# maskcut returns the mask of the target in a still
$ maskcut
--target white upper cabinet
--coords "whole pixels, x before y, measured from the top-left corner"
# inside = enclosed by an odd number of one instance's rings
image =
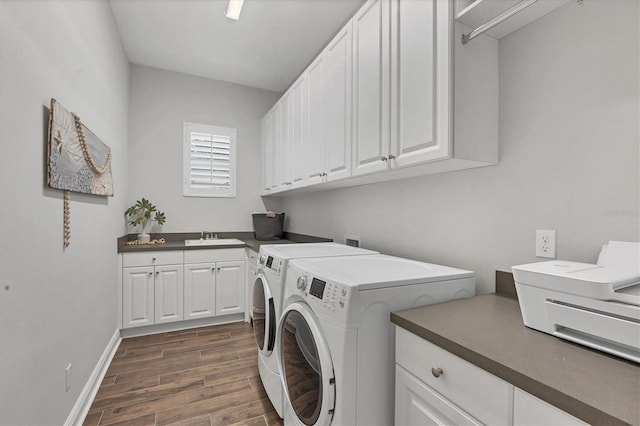
[[[351,63],[351,27],[348,23],[334,38],[308,68],[305,73],[306,95],[305,128],[306,142],[303,159],[304,175],[306,179],[305,186],[346,178],[350,176],[351,162],[351,82],[352,78]]]
[[[275,175],[276,170],[275,163],[275,152],[276,150],[274,146],[275,140],[275,129],[276,125],[275,120],[275,112],[273,108],[264,117],[261,124],[262,146],[262,195],[268,195],[274,192],[277,187]]]
[[[325,113],[325,166],[326,180],[330,181],[349,177],[351,168],[351,100],[352,72],[352,40],[351,23],[348,23],[336,36],[326,48],[324,54],[326,63],[324,71],[325,75],[326,108]]]
[[[390,167],[401,167],[450,157],[451,147],[449,129],[450,108],[449,97],[450,69],[449,65],[450,39],[448,35],[451,9],[447,1],[405,1],[392,2],[391,9],[391,129],[390,150],[388,156]]]
[[[367,0],[351,19],[303,73],[304,82],[294,84],[274,109],[289,108],[288,132],[280,129],[274,137],[275,157],[270,157],[285,178],[276,179],[278,187],[264,193],[276,193],[299,188],[320,189],[363,184],[490,165],[498,163],[498,41],[486,35],[480,35],[463,46],[461,36],[472,29],[454,20],[454,2],[447,0]],[[292,164],[283,169],[284,157]],[[303,135],[301,145],[297,145],[300,130]],[[287,98],[289,107],[279,106]],[[305,92],[300,101],[298,90]],[[302,113],[302,122],[295,121]]]
[[[450,38],[448,34],[451,8],[447,1],[430,0],[414,1],[406,0],[389,2],[384,0],[375,0],[366,4],[354,17],[354,112],[353,175],[361,175],[448,158],[451,150],[450,131],[449,76]]]
[[[261,121],[261,180],[262,184],[261,193],[263,195],[268,195],[271,188],[271,185],[269,181],[270,174],[269,169],[271,167],[271,163],[268,159],[269,146],[270,142],[270,127],[272,124],[272,117],[271,113],[267,113]]]
[[[353,175],[360,175],[384,170],[388,167],[386,161],[389,150],[389,136],[388,132],[389,118],[389,24],[390,2],[386,0],[370,0],[360,9],[352,19],[353,31],[353,148]]]
[[[290,123],[289,108],[290,92],[286,92],[276,106],[275,112],[276,122],[276,136],[275,153],[276,177],[277,185],[280,189],[285,190],[292,184],[291,179],[291,157],[290,152],[291,148],[290,139]]]
[[[306,104],[305,79],[303,74],[294,84],[290,89],[289,106],[289,124],[290,128],[289,139],[290,171],[290,177],[291,187],[294,188],[304,186],[306,182],[305,173],[305,152],[307,148],[307,135],[305,131],[306,124],[305,120]]]
[[[307,185],[317,184],[323,182],[324,172],[324,151],[326,130],[325,121],[326,97],[326,89],[325,56],[320,54],[307,69],[305,74],[307,93],[307,107],[305,116],[307,125],[306,128],[306,138],[308,145],[302,160],[304,164],[305,176],[307,180]]]

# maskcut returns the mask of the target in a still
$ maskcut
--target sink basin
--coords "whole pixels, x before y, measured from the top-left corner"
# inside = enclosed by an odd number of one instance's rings
[[[245,243],[240,240],[232,238],[227,239],[193,239],[185,240],[185,246],[208,246],[229,245],[236,245],[240,244],[244,245]]]

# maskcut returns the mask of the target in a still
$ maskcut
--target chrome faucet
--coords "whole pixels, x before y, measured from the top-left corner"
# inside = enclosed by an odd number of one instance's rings
[[[218,235],[212,232],[204,231],[202,231],[201,234],[201,239],[211,240],[212,239],[218,239]]]

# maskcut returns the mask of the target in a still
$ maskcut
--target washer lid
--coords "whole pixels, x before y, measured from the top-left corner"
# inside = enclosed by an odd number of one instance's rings
[[[474,277],[474,273],[470,271],[380,254],[377,255],[316,258],[292,260],[291,264],[306,271],[320,279],[327,280],[353,287],[357,287],[361,290],[366,289],[388,287],[411,284],[415,284]]]
[[[313,257],[334,256],[347,256],[371,254],[377,254],[378,252],[337,243],[331,242],[325,243],[308,243],[290,244],[262,245],[261,250],[262,254],[276,256],[283,259]]]

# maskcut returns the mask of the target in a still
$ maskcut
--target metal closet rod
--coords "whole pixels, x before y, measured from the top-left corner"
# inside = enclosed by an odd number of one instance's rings
[[[538,0],[523,0],[504,12],[492,19],[488,22],[478,27],[467,34],[462,34],[462,45],[466,44],[473,39],[478,36],[497,25],[519,12],[526,8]]]

